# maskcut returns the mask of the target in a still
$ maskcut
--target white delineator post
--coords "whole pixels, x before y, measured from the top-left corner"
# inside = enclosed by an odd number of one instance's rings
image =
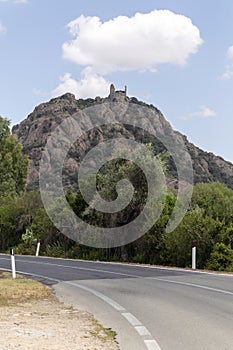
[[[38,239],[37,242],[36,257],[40,256],[39,255],[40,247],[41,242],[40,244],[40,239]]]
[[[16,269],[15,262],[14,249],[10,249],[11,258],[11,262],[12,278],[15,279],[16,277]]]
[[[193,241],[192,244],[192,269],[196,269],[196,241]]]

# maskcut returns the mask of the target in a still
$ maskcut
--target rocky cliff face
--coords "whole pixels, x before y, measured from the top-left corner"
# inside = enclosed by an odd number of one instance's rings
[[[141,106],[146,106],[152,110],[156,121],[156,133],[159,135],[169,134],[171,127],[159,110],[152,106],[148,106],[134,98],[128,98],[125,91],[116,91],[112,85],[110,94],[107,98],[83,99],[76,100],[74,95],[68,93],[60,97],[51,100],[36,107],[32,113],[23,121],[20,124],[13,127],[13,132],[18,138],[23,145],[23,152],[29,156],[30,162],[30,169],[27,183],[29,189],[38,189],[38,172],[40,159],[48,138],[56,127],[60,124],[67,118],[88,107],[104,104],[106,102],[121,102],[132,103]],[[151,142],[158,153],[165,150],[163,144],[157,140],[153,140],[150,135],[142,129],[127,125],[119,125],[109,124],[107,125],[93,128],[88,132],[82,135],[79,140],[71,147],[64,163],[63,180],[65,187],[71,187],[76,190],[79,163],[80,159],[84,156],[86,152],[101,141],[110,138],[118,138],[122,137],[144,142],[144,143]],[[189,152],[192,159],[194,171],[194,182],[204,182],[221,181],[233,189],[233,165],[221,158],[211,153],[207,153],[190,143],[184,135],[177,132],[178,137],[182,138]],[[169,166],[169,182],[174,188],[176,185],[176,169],[171,158]]]

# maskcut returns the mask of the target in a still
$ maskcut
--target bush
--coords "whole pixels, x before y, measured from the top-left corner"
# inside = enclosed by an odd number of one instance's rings
[[[216,243],[212,252],[209,260],[207,264],[207,269],[212,270],[218,271],[222,271],[226,270],[229,271],[233,271],[233,251],[230,246],[227,246],[223,243]]]

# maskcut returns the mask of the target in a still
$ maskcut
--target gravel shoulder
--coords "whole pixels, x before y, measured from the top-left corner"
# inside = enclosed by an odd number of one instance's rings
[[[56,299],[52,294],[49,288],[33,281],[33,288],[30,287],[30,292],[35,291],[37,287],[40,292],[40,298],[35,292],[31,298],[28,289],[30,282],[26,282],[25,292],[26,298],[26,302],[23,296],[23,302],[19,302],[19,292],[12,293],[12,303],[9,298],[9,289],[7,293],[5,287],[10,285],[15,282],[0,277],[0,350],[11,350],[15,349],[34,350],[64,350],[68,349],[87,350],[115,350],[119,349],[115,340],[115,333],[108,329],[103,328],[89,313],[67,306]],[[6,292],[8,297],[6,300]]]

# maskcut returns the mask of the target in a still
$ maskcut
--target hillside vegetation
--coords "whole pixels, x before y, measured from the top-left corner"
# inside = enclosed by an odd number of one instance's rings
[[[109,214],[97,212],[89,207],[83,199],[77,184],[77,175],[80,159],[91,147],[109,136],[130,138],[145,143],[152,151],[152,158],[160,154],[160,160],[164,168],[169,186],[162,213],[158,220],[146,235],[126,246],[106,249],[98,249],[85,246],[71,240],[59,232],[50,220],[42,204],[38,188],[38,170],[41,153],[50,134],[58,124],[82,108],[103,103],[106,99],[75,100],[73,95],[68,94],[38,106],[21,124],[14,127],[13,132],[22,144],[18,142],[15,136],[10,134],[9,122],[1,118],[0,133],[2,135],[0,156],[4,161],[4,170],[0,185],[0,252],[7,252],[12,246],[18,254],[35,254],[36,239],[41,239],[41,254],[72,258],[126,261],[184,267],[191,267],[191,242],[197,240],[197,267],[218,270],[233,271],[233,165],[214,155],[203,151],[191,144],[183,135],[179,134],[184,141],[193,161],[195,184],[191,203],[182,222],[172,233],[168,234],[165,229],[177,199],[177,175],[176,168],[163,145],[142,130],[128,125],[109,125],[92,130],[81,138],[70,150],[65,165],[63,182],[66,189],[66,198],[75,213],[85,221],[103,227],[119,227],[129,222],[141,212],[147,196],[147,185],[145,177],[132,162],[121,159],[115,162],[108,162],[98,174],[97,185],[99,192],[104,199],[110,201],[116,198],[116,185],[123,175],[127,177],[136,189],[130,206],[118,213]],[[152,106],[147,106],[153,110],[159,132],[165,133],[172,128],[159,110]],[[146,105],[134,98],[127,98],[127,102],[142,105]],[[27,173],[28,157],[31,162]]]
[[[60,97],[55,98],[48,102],[39,105],[34,110],[27,118],[18,125],[13,126],[13,132],[22,144],[24,154],[28,155],[30,162],[29,172],[27,182],[28,189],[38,190],[38,173],[41,154],[46,144],[48,138],[56,127],[68,118],[86,108],[96,106],[100,106],[109,101],[109,98],[83,99],[76,100],[74,95],[68,93]],[[64,163],[63,182],[66,188],[71,188],[77,190],[78,165],[83,156],[92,148],[100,142],[107,139],[114,138],[124,138],[138,141],[146,144],[151,143],[156,154],[167,151],[164,146],[159,140],[159,138],[166,138],[173,131],[171,126],[160,111],[156,107],[137,100],[135,97],[130,98],[126,97],[127,103],[148,109],[154,116],[154,122],[158,138],[153,137],[143,129],[134,127],[126,124],[118,125],[110,124],[97,127],[91,127],[90,120],[86,120],[91,130],[80,137],[79,141],[72,145]],[[212,153],[205,152],[188,141],[186,137],[180,133],[176,132],[178,137],[182,138],[192,159],[194,174],[194,182],[211,182],[218,181],[233,189],[233,165]],[[176,186],[177,172],[172,158],[170,158],[167,175],[173,187]],[[115,99],[121,102],[122,96],[116,95]],[[105,114],[106,122],[110,114],[110,111]],[[59,149],[60,145],[59,142],[53,146]]]

